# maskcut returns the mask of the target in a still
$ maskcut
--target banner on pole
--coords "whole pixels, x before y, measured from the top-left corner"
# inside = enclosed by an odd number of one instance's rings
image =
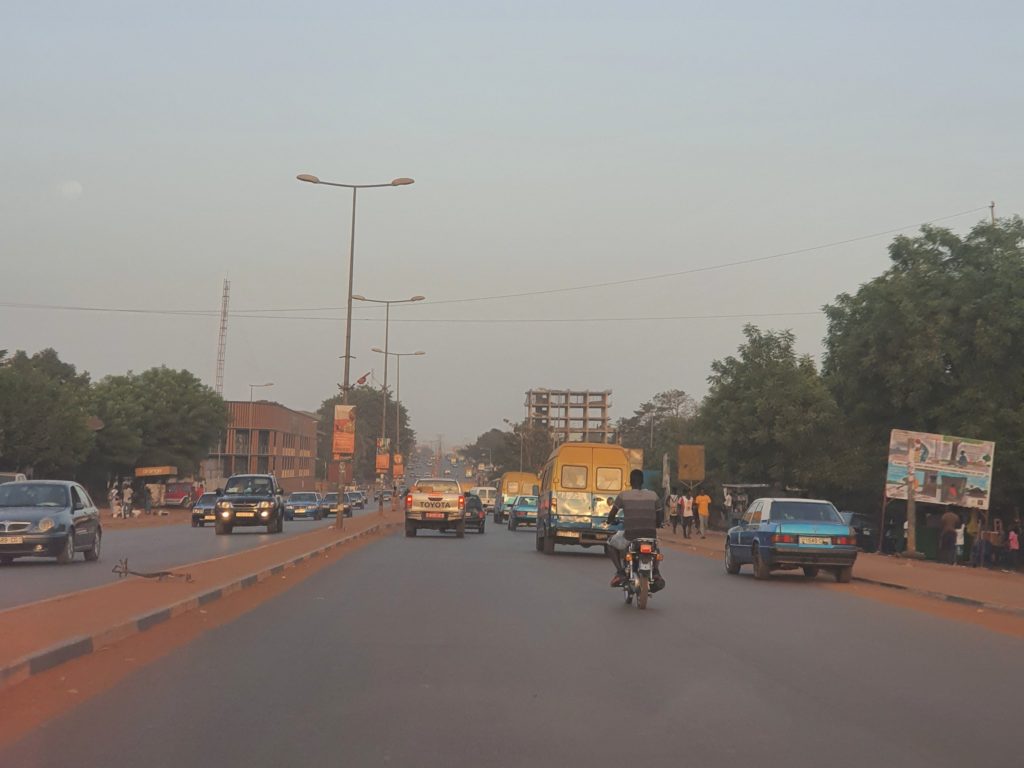
[[[339,461],[354,454],[355,446],[355,406],[349,405],[336,405],[334,412],[334,421],[332,437],[332,452],[334,460]]]

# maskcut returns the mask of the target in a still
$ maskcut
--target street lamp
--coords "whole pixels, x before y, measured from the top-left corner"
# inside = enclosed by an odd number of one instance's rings
[[[254,404],[253,393],[255,388],[273,387],[273,382],[261,384],[249,384],[250,392],[249,425],[249,439],[247,463],[246,469],[247,473],[253,473],[252,464],[254,423]]]
[[[396,437],[395,444],[396,450],[400,450],[400,368],[401,358],[407,356],[421,356],[427,354],[423,351],[419,351],[407,353],[388,352],[379,348],[375,347],[371,351],[396,358]]]
[[[407,299],[395,300],[385,300],[368,298],[361,295],[352,295],[353,299],[366,302],[386,305],[385,332],[385,347],[382,352],[385,356],[385,363],[382,390],[382,417],[381,438],[383,439],[386,435],[387,395],[388,357],[390,305],[395,304],[400,304],[417,302],[426,299],[421,295],[416,295]]]
[[[519,471],[523,472],[523,448],[524,434],[522,429],[508,419],[503,419],[504,423],[513,428],[513,431],[518,431],[520,438],[520,452]]]
[[[323,181],[315,175],[302,173],[295,177],[299,180],[307,183],[352,189],[352,209],[350,235],[350,245],[348,273],[346,328],[343,384],[343,403],[348,405],[349,399],[351,346],[352,306],[353,297],[352,292],[353,280],[355,233],[357,192],[359,189],[404,186],[414,184],[414,179],[402,177],[393,179],[390,183],[376,184],[351,184]]]

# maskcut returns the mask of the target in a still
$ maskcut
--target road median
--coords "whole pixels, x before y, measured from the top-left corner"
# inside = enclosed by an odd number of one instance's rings
[[[401,515],[389,514],[382,516],[371,514],[346,520],[344,529],[322,528],[231,555],[169,569],[171,577],[164,580],[130,577],[105,586],[0,611],[0,637],[6,638],[0,649],[0,690],[47,670],[159,625],[178,615],[194,610],[233,593],[253,586],[276,574],[356,540],[388,532],[401,525]],[[191,577],[190,581],[175,577],[185,574]]]

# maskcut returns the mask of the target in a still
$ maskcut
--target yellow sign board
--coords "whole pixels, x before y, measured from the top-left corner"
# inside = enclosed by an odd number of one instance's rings
[[[178,474],[176,466],[155,466],[151,467],[137,467],[134,472],[135,477],[147,477],[170,476],[175,476]]]
[[[678,479],[683,482],[696,483],[705,480],[705,450],[703,445],[678,445]]]

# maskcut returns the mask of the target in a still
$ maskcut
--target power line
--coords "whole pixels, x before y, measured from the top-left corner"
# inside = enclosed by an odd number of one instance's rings
[[[990,206],[982,206],[930,219],[923,222],[807,247],[768,255],[652,275],[572,286],[516,292],[512,293],[451,299],[429,300],[422,302],[419,306],[466,303],[555,294],[640,283],[748,265],[833,248],[902,232],[929,224],[987,210]],[[343,307],[296,307],[294,308],[262,309],[253,311],[281,313],[307,311],[338,311]]]
[[[629,316],[562,317],[466,318],[391,318],[391,323],[482,324],[580,323],[615,322],[671,321],[717,319],[735,319],[769,317],[790,317],[822,315],[822,310],[808,311],[700,314],[686,315]],[[161,316],[180,316],[215,317],[219,314],[213,311],[192,311],[81,306],[0,302],[0,308],[27,309],[50,311],[76,311],[106,313],[126,313]],[[239,312],[231,312],[227,315],[233,318],[296,321],[311,321],[339,323],[344,321],[344,317],[320,316],[284,316]],[[355,322],[383,323],[385,318],[365,318],[354,318]]]

